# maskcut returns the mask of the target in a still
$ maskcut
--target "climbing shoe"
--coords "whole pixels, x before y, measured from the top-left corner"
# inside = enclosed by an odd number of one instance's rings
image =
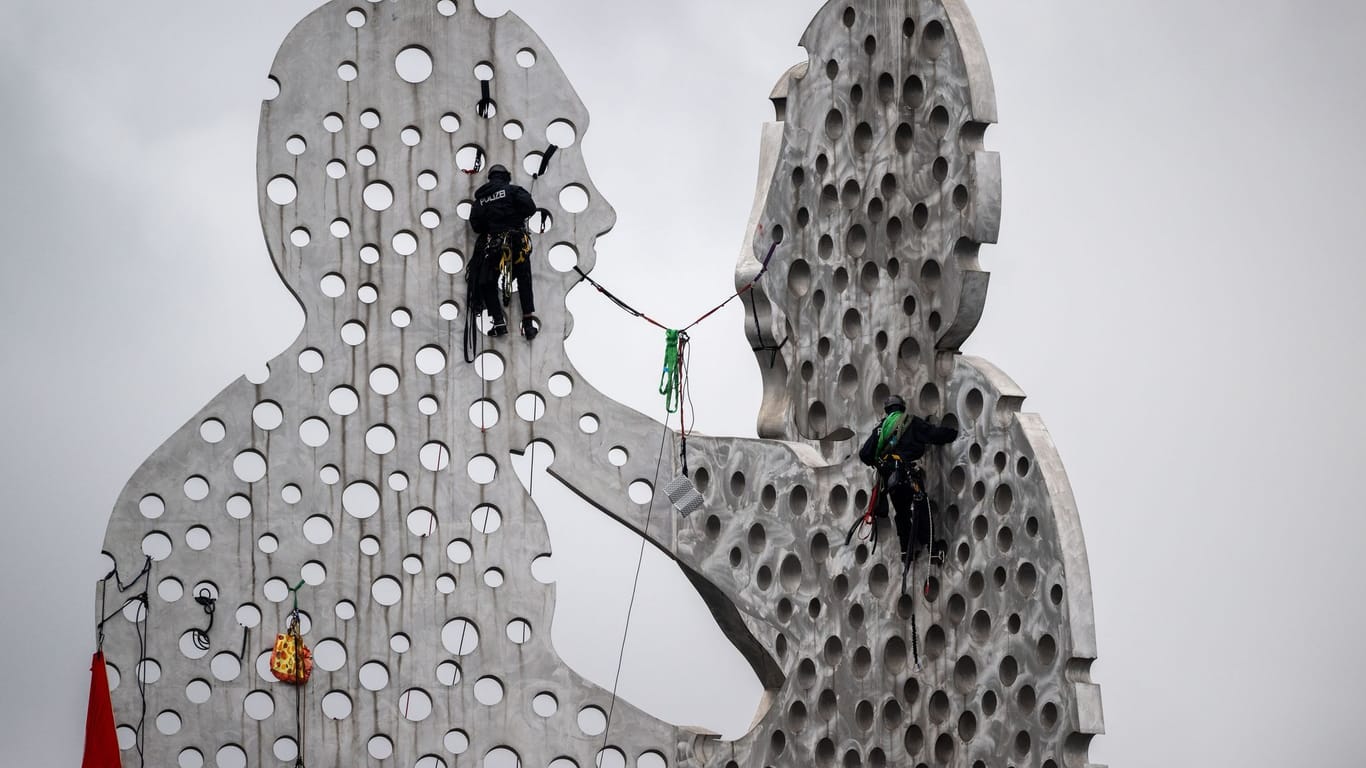
[[[508,335],[508,328],[505,322],[494,323],[492,328],[489,332],[489,336],[494,337],[500,337]]]
[[[536,322],[536,315],[528,315],[522,319],[522,332],[524,337],[529,341],[535,338],[539,332]]]

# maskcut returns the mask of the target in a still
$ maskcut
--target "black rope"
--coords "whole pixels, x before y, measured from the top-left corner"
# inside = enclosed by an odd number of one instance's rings
[[[686,425],[685,416],[688,410],[692,411],[695,420],[696,409],[691,396],[690,371],[691,346],[688,342],[687,334],[680,333],[680,337],[683,341],[681,358],[679,362],[681,369],[681,392],[679,405],[680,423],[680,460],[683,477],[689,476],[686,440],[691,431]]]
[[[105,584],[112,579],[120,592],[125,592],[132,588],[137,582],[150,573],[152,562],[152,558],[146,555],[142,569],[125,583],[118,574],[117,563],[111,570],[101,581]]]
[[[302,579],[289,590],[293,598],[292,609],[288,616],[286,631],[294,637],[295,670],[297,675],[302,675],[302,661],[300,657],[303,644],[300,628],[301,614],[298,604],[298,594],[307,581]],[[298,749],[294,768],[306,768],[304,761],[305,744],[304,733],[304,689],[308,680],[304,679],[294,683],[296,690],[296,740]]]
[[[766,273],[778,244],[775,240],[761,263],[761,270],[750,282],[716,306],[704,313],[679,331],[683,332],[690,330],[753,288]],[[628,304],[604,287],[576,265],[573,270],[580,276],[580,281],[586,281],[620,308],[631,315],[645,320],[666,331],[671,329]]]
[[[544,234],[549,228],[553,221],[553,217],[549,210],[544,208],[538,208],[533,214],[533,216],[538,215],[540,217],[538,229],[538,234]]]
[[[658,479],[664,453],[664,449],[669,431],[667,424],[663,424],[661,438],[654,478],[651,486],[652,494],[643,531],[636,569],[622,638],[612,691],[603,737],[603,750],[607,748],[611,722],[617,697],[618,688],[624,657],[625,648],[630,625],[646,548],[649,542],[648,533],[657,494]]]
[[[304,719],[305,715],[304,692],[305,684],[295,685],[296,693],[296,730],[297,752],[295,764],[295,768],[306,768],[304,760],[305,745],[304,736]],[[296,618],[298,613],[297,607],[294,612]],[[296,654],[299,648],[296,644]]]
[[[775,366],[778,354],[788,343],[791,339],[790,335],[786,337],[782,342],[775,345],[764,342],[757,312],[757,301],[752,296],[749,303],[756,333],[760,341],[760,345],[751,347],[752,351],[757,352],[767,351],[771,352],[770,369]]]
[[[870,554],[875,554],[879,539],[878,523],[876,518],[870,519],[866,516],[859,516],[847,531],[846,535],[845,544],[847,546],[851,544],[855,534],[860,532],[866,524],[869,528],[869,534],[866,538],[860,535],[860,541],[867,541],[871,542],[871,547]],[[903,580],[903,593],[904,591],[904,578]]]
[[[549,165],[551,160],[558,150],[558,146],[554,143],[550,143],[546,151],[541,157],[538,169],[532,176],[533,180],[538,179],[548,171]]]
[[[146,721],[147,701],[144,663],[147,659],[147,627],[149,608],[148,596],[152,558],[147,556],[140,571],[125,583],[118,573],[117,561],[111,570],[101,581],[101,618],[97,625],[97,648],[102,652],[105,624],[135,603],[139,605],[135,615],[134,625],[138,640],[138,661],[134,668],[140,702],[140,714],[135,733],[134,746],[139,758],[139,766],[145,766],[144,734]],[[106,601],[107,583],[113,580],[119,592],[127,592],[143,580],[142,591],[126,598],[117,611],[106,613]]]
[[[779,242],[774,240],[761,263],[761,269],[752,280],[718,305],[696,319],[682,330],[686,332],[721,309],[753,288],[766,273]]]
[[[685,341],[683,346],[682,365],[683,398],[680,403],[680,412],[684,406],[683,401],[686,401],[686,406],[693,414],[695,427],[695,419],[696,409],[691,396],[692,392],[690,381],[691,355],[691,339],[684,334],[679,334]],[[692,428],[682,429],[684,438],[692,432]]]
[[[914,663],[916,669],[920,669],[920,657],[919,642],[917,622],[914,610],[914,600],[912,600],[911,624],[912,626],[912,643]]]
[[[481,97],[476,106],[476,112],[481,117],[487,119],[493,116],[493,111],[496,107],[496,103],[491,99],[490,88],[490,81],[480,79]]]
[[[213,627],[216,604],[216,599],[208,587],[202,587],[195,596],[195,600],[203,609],[208,618],[208,624],[203,630],[196,628],[191,630],[193,644],[198,650],[207,651],[211,648],[209,633]]]
[[[139,660],[135,670],[140,701],[139,722],[135,732],[135,745],[139,758],[139,766],[145,766],[145,739],[144,735],[147,713],[147,687],[145,669],[144,665],[147,659],[147,626],[149,618],[149,611],[147,593],[143,592],[138,596],[142,604],[141,613],[143,620],[135,624],[135,629],[138,639],[138,648]]]
[[[478,317],[483,311],[483,307],[472,280],[467,279],[466,312],[463,341],[463,353],[466,364],[474,363],[479,351]]]
[[[127,607],[135,603],[141,603],[145,611],[148,598],[148,593],[144,591],[126,598],[119,608],[103,616],[97,624],[102,642],[104,624],[118,616],[125,611]]]
[[[595,288],[610,301],[624,311],[631,315],[645,320],[662,329],[667,329],[666,327],[625,302],[591,277],[575,264],[573,269],[580,276],[580,280],[588,283]]]
[[[462,172],[468,175],[473,175],[482,170],[485,160],[485,155],[482,147],[475,146],[476,152],[475,158],[470,169],[462,169]]]

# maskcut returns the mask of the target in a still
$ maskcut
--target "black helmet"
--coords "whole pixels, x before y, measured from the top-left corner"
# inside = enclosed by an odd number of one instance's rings
[[[885,412],[889,414],[906,410],[906,403],[899,395],[892,395],[885,400],[884,405]]]
[[[495,164],[489,168],[487,174],[490,179],[500,175],[506,179],[511,180],[511,175],[507,168],[500,164]]]

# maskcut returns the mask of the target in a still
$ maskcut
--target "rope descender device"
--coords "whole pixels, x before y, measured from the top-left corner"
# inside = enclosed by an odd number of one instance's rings
[[[683,350],[688,340],[686,331],[666,329],[666,342],[665,357],[658,392],[666,398],[666,406],[669,414],[677,413],[681,406]]]

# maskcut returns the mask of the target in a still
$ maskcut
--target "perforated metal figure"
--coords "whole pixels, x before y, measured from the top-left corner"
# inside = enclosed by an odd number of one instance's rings
[[[511,174],[503,165],[493,165],[488,172],[488,181],[476,191],[469,224],[478,235],[467,276],[471,299],[478,302],[479,306],[470,308],[471,313],[486,309],[492,321],[491,336],[505,336],[508,331],[504,308],[510,301],[511,283],[515,280],[521,307],[523,335],[530,341],[537,333],[530,259],[532,244],[526,229],[526,220],[538,210],[528,190],[511,183]],[[503,279],[503,291],[499,290],[500,275]]]
[[[949,444],[957,438],[959,432],[954,427],[938,426],[927,420],[907,413],[905,401],[899,395],[887,398],[884,407],[885,415],[862,446],[859,455],[861,461],[877,470],[879,480],[875,516],[886,517],[888,499],[895,512],[894,522],[900,543],[903,564],[909,564],[921,549],[932,548],[930,557],[943,559],[944,542],[934,542],[935,546],[931,548],[933,536],[931,510],[926,489],[924,472],[917,463],[929,446]]]

